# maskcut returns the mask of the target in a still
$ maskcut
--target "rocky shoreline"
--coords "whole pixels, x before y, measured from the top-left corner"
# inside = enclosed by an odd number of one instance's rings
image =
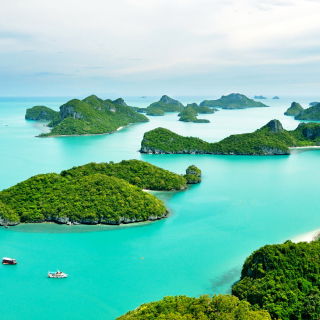
[[[46,223],[51,222],[59,224],[66,224],[70,223],[74,225],[96,225],[100,224],[111,225],[117,225],[133,223],[141,222],[154,221],[164,219],[168,217],[169,212],[167,210],[166,213],[162,214],[162,216],[157,216],[151,215],[146,219],[132,219],[124,217],[120,217],[118,221],[112,220],[103,219],[95,220],[86,220],[88,219],[74,220],[70,219],[67,217],[49,217],[46,219],[42,221],[28,222],[29,223]],[[0,226],[15,226],[19,224],[21,223],[19,222],[15,222],[9,221],[0,217]]]

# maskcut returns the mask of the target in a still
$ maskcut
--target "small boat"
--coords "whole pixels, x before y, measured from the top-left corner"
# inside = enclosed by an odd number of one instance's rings
[[[4,257],[2,261],[2,264],[9,265],[16,265],[17,263],[15,259],[9,258]]]
[[[68,274],[66,274],[57,270],[57,272],[50,272],[49,270],[48,274],[48,278],[67,278]]]

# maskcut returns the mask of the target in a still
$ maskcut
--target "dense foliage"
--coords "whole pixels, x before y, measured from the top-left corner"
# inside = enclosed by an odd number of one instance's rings
[[[81,175],[75,176],[50,173],[37,175],[10,188],[0,192],[0,200],[8,209],[13,211],[15,215],[14,218],[18,218],[22,222],[58,221],[62,218],[68,218],[72,221],[84,223],[107,223],[116,224],[126,219],[124,222],[148,220],[149,216],[162,217],[166,212],[163,202],[159,200],[151,194],[144,192],[138,187],[132,185],[121,179],[101,174],[93,174],[85,176]],[[10,211],[4,214],[11,215]]]
[[[271,320],[270,315],[265,311],[252,311],[249,303],[245,301],[239,301],[236,297],[229,295],[219,295],[211,298],[208,296],[200,296],[200,298],[196,298],[184,296],[168,296],[159,301],[143,304],[136,309],[128,312],[124,315],[116,319],[119,320],[236,320]]]
[[[25,119],[30,120],[37,120],[50,121],[54,119],[58,114],[59,116],[59,112],[53,110],[47,107],[43,106],[34,106],[34,107],[27,109],[26,112]]]
[[[199,113],[214,113],[214,111],[208,107],[200,107],[196,105],[198,104],[192,103],[194,104],[189,104],[177,115],[180,116],[179,122],[180,121],[186,122],[205,123],[209,123],[210,121],[206,119],[197,119],[198,112]]]
[[[119,163],[90,163],[85,165],[62,171],[60,175],[75,177],[91,175],[97,173],[123,179],[136,186],[143,189],[168,191],[173,190],[180,190],[186,188],[186,181],[183,177],[179,175],[153,165],[149,163],[137,160],[124,160]]]
[[[200,178],[201,174],[202,174],[200,169],[194,165],[190,165],[186,170],[186,174],[190,174],[199,176]]]
[[[186,180],[188,184],[196,184],[201,182],[201,178],[199,176],[192,174],[188,174],[184,175],[184,177]]]
[[[200,106],[216,107],[220,107],[223,109],[240,109],[258,107],[267,107],[266,105],[260,102],[258,102],[248,98],[244,95],[236,93],[233,93],[226,96],[222,96],[220,99],[214,100],[206,100],[200,103]]]
[[[183,110],[184,106],[178,101],[171,98],[166,95],[163,95],[160,100],[149,105],[147,109],[149,110],[152,109],[159,109],[163,111],[164,112],[178,112],[182,110]]]
[[[285,115],[291,116],[295,116],[299,114],[300,112],[304,110],[300,104],[295,102],[294,101],[284,114]]]
[[[123,99],[120,98],[114,101],[108,100],[103,100],[93,95],[82,100],[74,99],[68,102],[60,107],[60,116],[53,119],[49,126],[53,127],[50,133],[39,135],[41,136],[70,135],[101,134],[114,132],[120,127],[132,123],[149,121],[147,117],[135,111],[124,103]]]
[[[283,244],[277,245],[267,245],[256,251],[247,258],[244,264],[240,282],[234,285],[233,292],[240,300],[248,300],[257,309],[262,308],[268,310],[273,318],[285,320],[294,320],[319,319],[320,311],[320,241],[294,243],[288,241]]]
[[[300,120],[311,120],[320,121],[320,103],[303,110],[297,115],[296,114],[295,119]]]
[[[174,133],[167,129],[162,128],[158,128],[145,133],[141,144],[141,148],[140,152],[145,153],[197,153],[220,154],[248,154],[252,155],[275,154],[290,154],[289,147],[302,146],[309,146],[320,145],[320,124],[314,123],[300,124],[297,129],[290,131],[283,130],[281,123],[277,120],[271,120],[268,124],[252,133],[232,135],[216,143],[208,143],[198,138],[190,137],[184,137]],[[276,128],[274,131],[274,125]]]

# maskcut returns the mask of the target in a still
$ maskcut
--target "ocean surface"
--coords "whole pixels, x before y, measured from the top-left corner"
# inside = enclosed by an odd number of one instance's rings
[[[283,97],[279,100],[262,100],[271,107],[240,110],[221,110],[211,115],[198,115],[210,120],[210,124],[179,123],[177,113],[167,114],[163,117],[150,117],[150,122],[128,126],[113,134],[96,136],[45,138],[35,138],[39,133],[47,131],[46,122],[26,121],[24,117],[26,108],[36,105],[44,105],[57,109],[69,98],[0,98],[0,191],[34,175],[41,173],[56,172],[90,162],[116,162],[126,159],[140,159],[180,174],[193,163],[203,171],[202,184],[192,186],[182,192],[158,192],[153,194],[164,200],[171,213],[167,219],[156,222],[122,226],[67,226],[48,223],[19,225],[8,229],[0,227],[0,256],[16,258],[19,264],[15,266],[0,265],[0,306],[2,314],[11,319],[113,319],[145,302],[157,300],[167,295],[181,295],[198,296],[202,294],[229,293],[233,283],[239,279],[242,265],[246,257],[265,244],[281,243],[320,228],[320,201],[318,188],[320,179],[320,150],[298,151],[289,156],[267,156],[161,155],[141,155],[138,151],[144,132],[161,126],[183,135],[195,136],[211,142],[218,141],[232,134],[251,132],[259,128],[272,119],[280,119],[285,129],[295,129],[300,122],[283,114],[293,101],[300,102],[304,108],[320,97]],[[144,107],[160,98],[155,96],[144,99],[134,97],[123,97],[129,105]],[[67,279],[47,279],[47,272],[58,269],[69,274]],[[209,97],[175,97],[184,103],[200,102]]]

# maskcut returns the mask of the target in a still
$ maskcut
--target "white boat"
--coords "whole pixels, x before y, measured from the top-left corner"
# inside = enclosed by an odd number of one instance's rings
[[[57,272],[50,272],[49,270],[48,274],[48,278],[67,278],[68,274],[66,274],[57,270]]]

